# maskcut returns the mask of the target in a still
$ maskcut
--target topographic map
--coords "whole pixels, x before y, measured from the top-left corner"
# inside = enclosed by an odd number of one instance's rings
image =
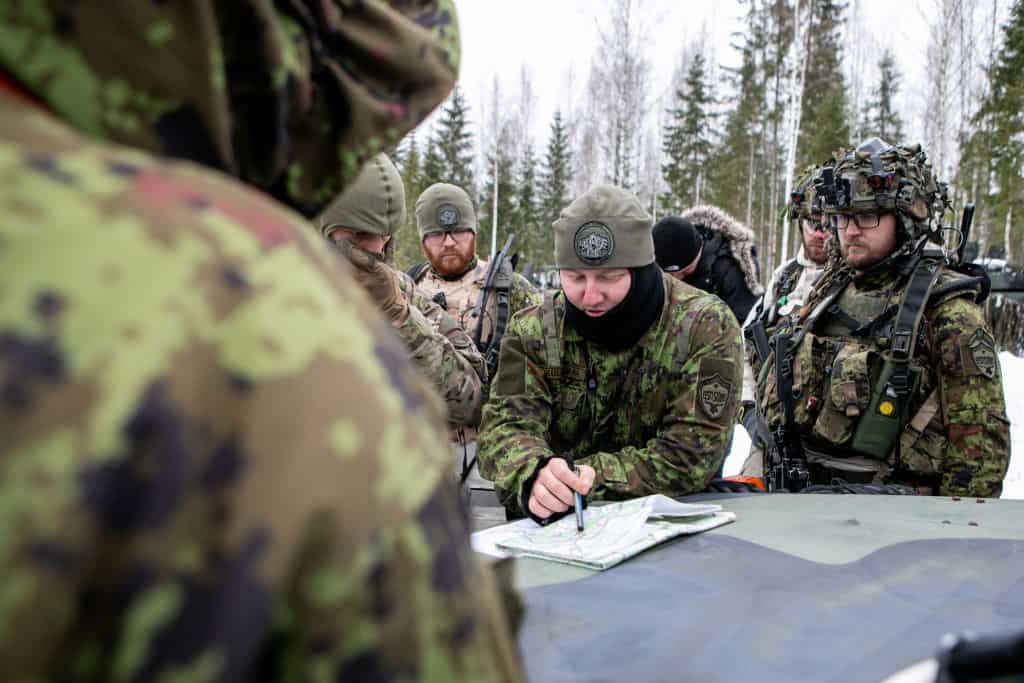
[[[734,521],[735,513],[723,511],[720,505],[699,505],[679,503],[663,495],[654,495],[627,501],[593,506],[585,510],[585,530],[577,531],[575,518],[572,514],[544,528],[529,520],[522,520],[476,533],[473,537],[473,544],[478,551],[496,555],[507,554],[532,556],[596,570],[607,569],[654,545],[680,535],[698,533]]]

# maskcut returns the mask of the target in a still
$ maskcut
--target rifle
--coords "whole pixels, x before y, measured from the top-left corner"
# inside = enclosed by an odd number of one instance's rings
[[[793,431],[795,404],[796,399],[793,393],[793,360],[791,352],[791,335],[787,333],[780,333],[775,336],[776,341],[775,358],[777,395],[783,407],[783,423],[771,432],[772,443],[768,445],[767,459],[764,476],[768,491],[783,491],[798,492],[808,485],[810,477],[803,448],[798,436]]]
[[[965,203],[961,218],[960,233],[960,242],[956,250],[956,265],[964,264],[964,255],[966,248],[976,206],[972,203]]]
[[[502,248],[489,264],[482,289],[475,306],[471,311],[471,317],[478,319],[473,336],[473,340],[479,350],[489,354],[493,345],[489,342],[494,338],[494,329],[489,340],[487,349],[482,348],[483,314],[490,292],[493,288],[494,280],[498,273],[502,263],[507,257],[515,235],[510,233]]]

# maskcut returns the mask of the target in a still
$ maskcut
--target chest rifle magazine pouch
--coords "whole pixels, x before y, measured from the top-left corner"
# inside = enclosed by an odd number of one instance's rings
[[[872,370],[878,371],[879,358],[877,353],[862,345],[854,343],[845,343],[838,350],[830,366],[831,370],[828,375],[828,386],[820,403],[821,409],[814,423],[813,432],[815,437],[835,446],[845,446],[854,432],[856,426],[869,407],[872,396]]]
[[[920,372],[916,367],[904,366],[908,376],[907,391],[897,392],[893,381],[897,373],[899,365],[887,357],[881,371],[872,388],[870,403],[855,430],[851,446],[854,451],[864,455],[882,460],[887,459],[897,442],[903,422],[909,418],[907,411],[910,397],[916,387]]]

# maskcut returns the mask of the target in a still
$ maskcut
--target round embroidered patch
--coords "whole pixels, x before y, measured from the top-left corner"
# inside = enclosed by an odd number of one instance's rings
[[[615,245],[614,236],[610,228],[603,223],[592,221],[581,225],[577,230],[574,237],[574,248],[576,256],[587,265],[596,266],[607,262],[614,252]]]
[[[443,204],[438,208],[437,217],[438,225],[444,228],[449,228],[458,224],[461,217],[459,211],[454,205],[448,204]]]

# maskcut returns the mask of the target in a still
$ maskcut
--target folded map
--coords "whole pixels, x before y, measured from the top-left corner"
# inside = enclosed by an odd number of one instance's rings
[[[613,566],[653,546],[680,535],[695,534],[735,521],[735,513],[723,511],[721,505],[680,503],[662,495],[653,495],[621,502],[595,505],[584,510],[585,531],[577,532],[575,516],[571,515],[543,528],[530,520],[521,520],[475,533],[472,538],[473,546],[478,552],[499,556],[513,555],[536,557],[600,571]]]

